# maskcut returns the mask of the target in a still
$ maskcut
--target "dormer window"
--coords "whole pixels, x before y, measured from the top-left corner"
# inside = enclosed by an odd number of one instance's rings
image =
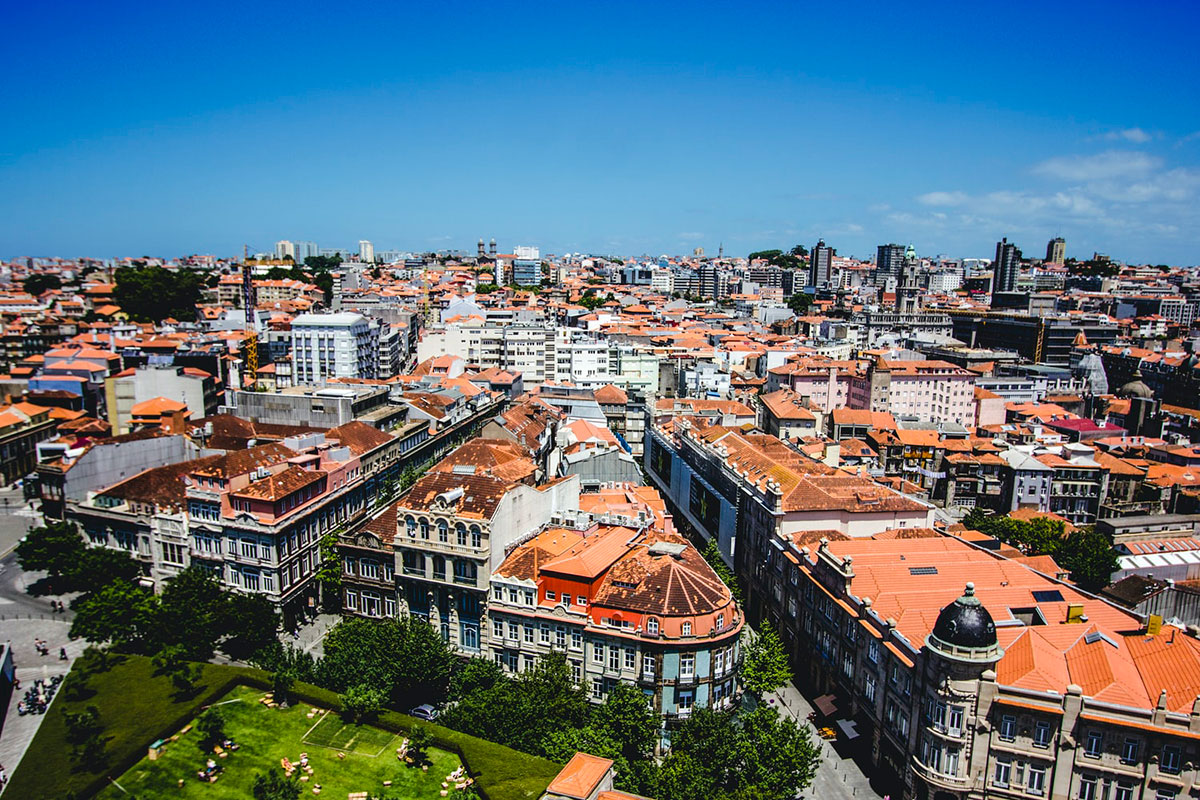
[[[686,637],[692,635],[692,622],[683,622],[681,628],[681,635]]]
[[[658,636],[659,632],[659,623],[657,619],[651,618],[647,622],[647,634]]]
[[[716,619],[715,630],[719,632],[724,629],[725,625],[725,620],[723,614],[718,614]]]

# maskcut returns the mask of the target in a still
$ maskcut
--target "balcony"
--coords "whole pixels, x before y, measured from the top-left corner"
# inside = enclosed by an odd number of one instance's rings
[[[910,764],[914,773],[923,780],[932,785],[948,789],[962,789],[968,787],[972,780],[968,777],[951,776],[936,770],[920,761],[919,757],[915,754],[911,757]]]

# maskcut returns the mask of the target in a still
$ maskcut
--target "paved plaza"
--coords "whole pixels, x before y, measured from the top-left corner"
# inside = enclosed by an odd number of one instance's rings
[[[12,645],[17,678],[21,681],[22,688],[12,693],[0,733],[0,764],[11,775],[46,715],[19,715],[17,708],[26,688],[31,687],[36,679],[47,679],[56,675],[65,675],[73,662],[83,651],[87,644],[81,640],[71,641],[68,636],[69,623],[60,616],[45,613],[44,618],[0,620],[0,636]],[[40,656],[34,648],[34,638],[46,640],[50,655]],[[59,650],[65,647],[69,660],[60,660]],[[47,713],[52,713],[58,699],[56,694]]]

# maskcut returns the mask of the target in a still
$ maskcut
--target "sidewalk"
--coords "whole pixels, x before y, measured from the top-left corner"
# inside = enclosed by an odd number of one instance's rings
[[[291,644],[317,658],[322,656],[324,652],[320,649],[324,638],[331,628],[343,618],[339,615],[333,614],[319,614],[314,621],[300,627],[298,638],[293,638],[290,632],[285,631],[281,635],[281,640],[286,644]]]
[[[802,727],[808,727],[821,756],[821,763],[813,783],[801,797],[823,800],[830,798],[864,800],[883,800],[871,787],[869,781],[855,762],[851,759],[844,759],[826,742],[818,737],[808,720],[808,716],[814,709],[793,684],[789,684],[774,692],[768,693],[764,698],[768,704],[795,720]]]

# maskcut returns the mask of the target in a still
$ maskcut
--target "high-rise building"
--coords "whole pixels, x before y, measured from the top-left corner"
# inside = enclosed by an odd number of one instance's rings
[[[1021,261],[1021,252],[1014,244],[1008,243],[1006,237],[996,244],[996,252],[993,264],[993,298],[996,293],[1014,291]]]
[[[1065,240],[1061,237],[1055,237],[1048,242],[1045,260],[1048,263],[1062,264],[1065,260]]]
[[[904,248],[898,244],[891,243],[877,246],[876,270],[875,281],[876,285],[881,286],[887,284],[887,278],[898,279],[904,259]]]
[[[359,257],[361,261],[368,263],[373,263],[375,257],[373,244],[367,240],[359,240]]]
[[[296,256],[295,244],[287,240],[281,240],[276,243],[275,248],[275,258],[282,261],[285,257],[289,257],[295,260]]]
[[[295,383],[300,384],[318,384],[329,378],[375,378],[378,361],[379,327],[357,313],[306,314],[296,316],[292,323],[292,355]]]
[[[297,264],[303,264],[308,257],[320,256],[320,249],[317,243],[313,242],[301,242],[299,241],[294,243],[294,259]]]
[[[810,285],[819,287],[828,285],[830,280],[832,258],[835,253],[834,249],[826,245],[822,238],[812,249],[810,256]]]

